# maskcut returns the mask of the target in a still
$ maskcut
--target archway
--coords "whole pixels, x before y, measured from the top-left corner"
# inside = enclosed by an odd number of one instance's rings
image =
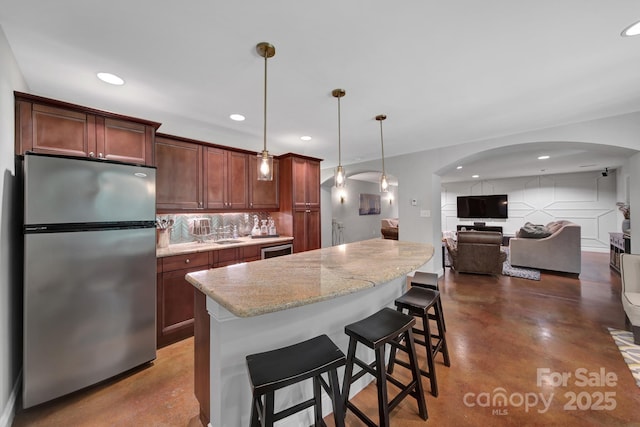
[[[330,205],[330,209],[323,209],[323,215],[327,215],[323,221],[323,228],[329,224],[328,218],[331,218],[329,234],[323,229],[323,246],[347,243],[381,237],[380,226],[382,218],[398,218],[397,196],[398,190],[398,179],[392,175],[388,175],[390,185],[389,192],[381,193],[379,189],[379,181],[380,171],[365,169],[347,175],[347,185],[341,189],[335,188],[332,176],[325,177],[321,185],[323,197],[322,201],[323,205]],[[379,196],[379,213],[361,214],[359,208],[361,195]]]

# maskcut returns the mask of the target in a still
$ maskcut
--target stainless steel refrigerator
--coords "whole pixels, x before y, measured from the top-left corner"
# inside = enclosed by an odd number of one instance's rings
[[[25,154],[24,159],[24,309],[23,407],[30,407],[94,384],[152,360],[156,358],[155,168],[106,161],[35,154]]]

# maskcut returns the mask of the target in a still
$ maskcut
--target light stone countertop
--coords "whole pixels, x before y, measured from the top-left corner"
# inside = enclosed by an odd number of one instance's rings
[[[156,257],[159,258],[170,256],[187,254],[192,253],[246,246],[255,245],[286,243],[293,241],[293,237],[281,236],[279,237],[270,237],[260,238],[242,237],[232,240],[239,240],[240,243],[219,244],[211,241],[200,243],[196,242],[173,244],[166,248],[156,248]]]
[[[430,260],[434,252],[433,245],[384,239],[373,239],[342,245],[220,268],[192,272],[186,275],[186,280],[237,317],[251,317],[336,298],[387,283],[420,267]]]

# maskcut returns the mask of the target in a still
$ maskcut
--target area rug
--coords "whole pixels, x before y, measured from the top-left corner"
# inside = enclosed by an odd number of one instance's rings
[[[638,386],[640,387],[640,345],[634,344],[633,336],[632,332],[610,328],[608,328],[611,335],[619,349],[624,360],[627,364]]]
[[[502,275],[520,278],[539,281],[541,279],[541,275],[540,271],[532,268],[516,267],[512,266],[509,261],[509,247],[503,247],[502,250],[507,253],[507,258],[503,264],[503,270]]]
[[[539,281],[541,278],[541,274],[539,270],[532,269],[528,268],[517,267],[511,266],[508,259],[503,263],[503,268],[502,275],[508,276],[527,279],[531,280],[535,280]]]

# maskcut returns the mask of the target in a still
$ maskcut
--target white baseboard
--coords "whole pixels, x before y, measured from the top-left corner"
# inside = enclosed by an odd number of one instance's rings
[[[16,410],[16,404],[20,388],[22,375],[22,370],[17,378],[15,383],[11,394],[4,408],[0,417],[0,427],[11,427],[13,422]]]

